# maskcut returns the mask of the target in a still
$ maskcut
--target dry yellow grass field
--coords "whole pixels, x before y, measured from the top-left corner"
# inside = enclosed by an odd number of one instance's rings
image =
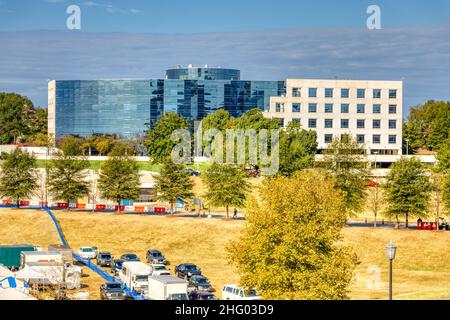
[[[144,259],[146,249],[154,248],[163,251],[173,265],[183,262],[197,263],[218,291],[224,283],[236,283],[238,276],[227,262],[224,247],[229,240],[238,237],[240,229],[245,225],[243,221],[226,221],[218,219],[179,218],[100,213],[79,213],[55,212],[69,243],[75,250],[81,246],[98,246],[100,250],[111,251],[114,256],[129,252],[137,253]],[[394,265],[394,299],[444,299],[450,297],[450,255],[448,251],[450,244],[450,233],[364,228],[352,228],[344,228],[343,235],[344,243],[353,247],[361,262],[357,269],[351,288],[351,299],[385,299],[387,295],[387,277],[388,263],[385,253],[385,245],[392,239],[398,246],[398,253]],[[0,244],[32,243],[46,248],[48,244],[58,243],[57,235],[49,217],[41,211],[6,209],[0,209]],[[86,276],[82,280],[85,290],[89,290],[92,299],[98,298],[98,286],[102,283],[102,279],[86,269]],[[380,282],[371,282],[378,277],[375,271],[378,267],[380,271]]]

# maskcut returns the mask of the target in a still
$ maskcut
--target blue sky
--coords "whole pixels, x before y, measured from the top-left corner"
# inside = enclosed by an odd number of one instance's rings
[[[0,91],[13,91],[28,95],[37,105],[46,106],[47,79],[60,79],[162,78],[166,68],[188,63],[240,68],[244,79],[267,80],[283,80],[287,78],[320,78],[405,80],[405,108],[432,99],[450,100],[450,0],[417,1],[411,0],[340,0],[293,1],[289,0],[256,1],[174,0],[170,1],[136,0],[118,1],[26,0],[0,0]],[[82,14],[82,30],[69,32],[66,27],[66,7],[71,4],[80,5]],[[371,3],[381,7],[382,30],[370,30],[366,28],[367,8]]]

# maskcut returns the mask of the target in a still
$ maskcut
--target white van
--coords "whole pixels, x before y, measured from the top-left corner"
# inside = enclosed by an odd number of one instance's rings
[[[120,280],[125,283],[128,288],[146,296],[148,296],[148,285],[149,277],[151,273],[151,268],[143,262],[131,261],[127,261],[122,264],[122,268],[119,274]]]
[[[242,288],[235,285],[225,285],[222,290],[222,300],[261,300],[261,297],[257,294],[255,289],[252,289],[246,290]]]

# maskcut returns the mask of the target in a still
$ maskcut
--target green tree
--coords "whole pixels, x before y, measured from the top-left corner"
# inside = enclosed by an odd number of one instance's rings
[[[346,203],[344,194],[334,188],[333,178],[314,172],[298,172],[292,177],[279,177],[265,180],[262,186],[258,197],[252,195],[247,203],[246,224],[239,239],[228,244],[226,248],[230,260],[240,275],[240,284],[247,288],[256,288],[265,299],[286,300],[336,300],[348,298],[349,286],[357,260],[356,256],[340,242],[342,229],[346,219]]]
[[[83,151],[82,144],[83,142],[81,138],[69,135],[58,139],[57,144],[61,150],[64,155],[70,157],[78,156],[82,156],[83,155]]]
[[[444,177],[443,181],[442,182],[442,199],[447,210],[448,211],[450,211],[450,173],[447,173]]]
[[[246,112],[240,117],[235,120],[233,128],[238,129],[253,129],[257,130],[266,129],[280,129],[280,123],[278,119],[272,118],[274,119],[265,118],[261,110],[257,108],[250,110]]]
[[[179,142],[172,142],[172,134],[175,130],[180,129],[186,129],[187,127],[186,120],[181,116],[180,116],[175,113],[168,113],[161,116],[161,117],[154,127],[150,129],[147,133],[146,138],[144,143],[147,148],[148,154],[155,162],[163,162],[166,158],[170,156],[173,149],[177,144]]]
[[[5,144],[18,142],[30,133],[29,128],[30,128],[29,124],[25,121],[29,114],[33,112],[34,108],[33,103],[27,98],[18,94],[10,93],[0,93],[0,144]]]
[[[175,204],[178,198],[188,198],[193,196],[193,183],[189,175],[186,171],[183,165],[173,163],[170,158],[166,158],[159,174],[154,177],[155,183],[155,190],[158,195],[158,199],[169,202],[171,207],[171,214],[173,215],[175,211],[174,210]]]
[[[327,150],[324,151],[324,155],[323,162],[318,165],[323,166],[335,177],[335,188],[344,191],[347,207],[351,212],[356,213],[363,209],[366,197],[365,190],[369,173],[367,158],[365,151],[364,146],[358,143],[349,135],[342,136],[344,137],[334,139]]]
[[[450,171],[450,139],[447,139],[442,143],[440,148],[436,156],[438,161],[437,166],[437,171],[445,174]]]
[[[72,200],[76,200],[81,197],[85,196],[89,194],[89,183],[86,178],[87,173],[86,171],[89,167],[89,163],[84,157],[69,155],[58,151],[50,162],[48,187],[49,185],[49,191],[53,198],[58,200],[62,200],[68,203]]]
[[[103,163],[100,170],[98,183],[98,187],[104,198],[117,202],[119,214],[120,213],[121,201],[126,199],[129,200],[135,200],[139,198],[140,192],[140,177],[138,163],[133,159],[125,154],[125,150],[119,147],[115,147],[108,156],[108,160]]]
[[[279,174],[287,176],[292,176],[297,171],[313,167],[316,153],[317,151],[317,135],[315,131],[310,131],[302,130],[299,123],[290,122],[286,130],[287,131],[281,131],[280,136],[280,161]]]
[[[415,150],[423,149],[436,151],[440,149],[441,144],[449,138],[450,116],[450,102],[438,101],[429,100],[424,104],[411,108],[406,124],[404,127],[404,136],[409,140],[409,144],[412,149]]]
[[[21,149],[17,148],[11,153],[6,155],[2,164],[2,170],[0,174],[0,195],[10,197],[15,200],[17,204],[17,208],[19,208],[21,199],[27,198],[32,195],[38,186],[36,172],[36,161],[34,157],[26,152],[21,151]]]
[[[213,206],[222,206],[226,208],[227,220],[229,217],[229,206],[243,207],[245,203],[247,193],[250,191],[250,186],[248,182],[248,177],[245,171],[239,167],[231,165],[212,164],[202,176],[203,182],[208,190],[204,196],[209,204]]]
[[[426,215],[428,211],[428,207],[430,200],[430,194],[432,190],[432,186],[429,175],[424,165],[419,159],[415,158],[408,159],[404,158],[393,164],[385,185],[386,198],[389,205],[385,213],[391,217],[395,217],[398,225],[399,215],[405,215],[406,227],[408,227],[408,221],[409,217],[422,217]]]

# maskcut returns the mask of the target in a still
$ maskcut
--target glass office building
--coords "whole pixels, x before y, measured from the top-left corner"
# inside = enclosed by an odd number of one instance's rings
[[[167,70],[166,79],[144,80],[85,80],[53,81],[49,82],[49,132],[54,133],[56,137],[67,135],[88,136],[94,134],[114,134],[120,137],[129,138],[143,135],[149,125],[156,123],[160,116],[165,113],[174,112],[190,120],[200,120],[207,115],[221,108],[229,111],[232,116],[237,117],[252,108],[269,109],[271,96],[285,95],[285,81],[240,81],[240,71],[232,69],[212,68],[197,68],[191,67]]]

